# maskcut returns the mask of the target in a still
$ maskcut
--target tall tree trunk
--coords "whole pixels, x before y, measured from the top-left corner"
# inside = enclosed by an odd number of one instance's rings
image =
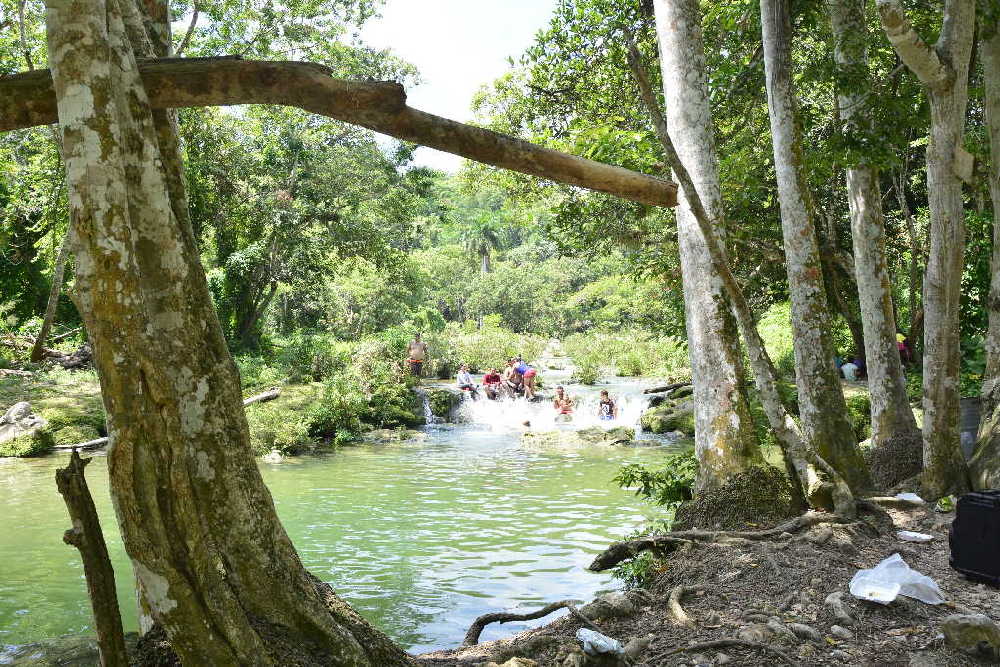
[[[491,271],[490,251],[488,247],[480,248],[481,268],[481,275],[488,275]]]
[[[960,446],[959,427],[959,308],[965,237],[962,185],[955,153],[961,153],[968,93],[968,75],[973,39],[975,0],[946,0],[940,37],[933,49],[918,36],[896,0],[877,0],[883,28],[901,59],[918,78],[926,89],[931,111],[930,140],[927,149],[927,165],[930,218],[930,249],[924,283],[923,428],[924,469],[922,485],[925,496],[935,498],[951,493],[961,493],[969,488],[968,473]]]
[[[745,378],[738,332],[720,276],[713,267],[710,255],[686,197],[680,196],[676,214],[684,296],[686,325],[694,391],[696,452],[699,463],[698,491],[720,486],[732,475],[762,460],[745,393]],[[689,173],[710,218],[721,222],[723,207],[708,94],[699,0],[657,0],[654,4],[668,123],[674,129],[675,147]],[[725,229],[716,225],[717,238],[724,239]]]
[[[878,448],[894,440],[919,442],[919,431],[906,394],[906,385],[896,339],[896,328],[885,248],[884,221],[877,169],[868,164],[858,163],[847,168],[847,185],[851,222],[855,271],[864,337],[864,349],[871,402],[872,444]],[[835,44],[834,55],[841,72],[850,83],[837,91],[841,118],[863,135],[874,129],[868,112],[868,98],[874,95],[868,75],[867,48],[868,35],[865,18],[865,0],[839,0],[829,4]]]
[[[41,328],[30,353],[30,360],[35,363],[42,360],[44,347],[53,323],[64,280],[65,266],[73,240],[73,226],[71,222],[68,226],[59,249],[52,275],[52,281]]]
[[[172,647],[185,664],[268,664],[286,662],[292,655],[336,665],[404,665],[409,658],[307,573],[279,521],[252,455],[236,369],[229,355],[210,298],[189,220],[174,207],[182,202],[183,189],[159,144],[171,133],[155,124],[124,23],[136,9],[125,0],[51,0],[47,7],[48,45],[64,145],[71,218],[76,228],[77,303],[93,344],[111,435],[108,460],[112,494],[123,540],[154,618],[166,631]]]
[[[823,276],[812,207],[802,171],[799,130],[795,116],[795,100],[792,87],[790,51],[792,35],[788,0],[760,0],[767,94],[791,303],[797,389],[804,436],[830,464],[846,478],[853,491],[870,489],[871,480],[856,441],[835,367],[830,332],[830,318],[825,298]]]
[[[675,150],[666,119],[661,112],[636,47],[630,43],[628,53],[629,65],[644,105],[653,121],[655,129],[664,149],[666,159],[678,180],[706,246],[714,269],[719,276],[745,344],[755,383],[770,427],[782,449],[791,480],[799,482],[795,486],[812,505],[827,507],[831,499],[838,514],[851,518],[857,513],[851,490],[844,478],[817,453],[803,438],[799,426],[791,416],[780,394],[777,373],[756,327],[755,319],[743,292],[731,270],[726,252],[716,236],[715,229],[724,227],[724,219],[712,220],[703,205],[695,184]],[[816,471],[821,470],[830,481],[823,484]]]
[[[984,73],[986,118],[990,141],[989,185],[994,217],[990,291],[988,301],[989,323],[985,342],[986,364],[982,389],[982,416],[976,449],[969,464],[973,488],[979,489],[1000,488],[1000,30],[995,15],[989,22],[981,26],[979,47]]]
[[[907,336],[910,344],[910,350],[914,360],[917,359],[918,350],[922,348],[922,323],[918,330],[918,313],[922,312],[920,299],[921,289],[921,281],[920,262],[923,255],[920,239],[915,220],[906,195],[906,165],[892,172],[893,188],[900,208],[900,212],[906,225],[910,256],[908,265],[909,275],[908,295],[909,323]]]

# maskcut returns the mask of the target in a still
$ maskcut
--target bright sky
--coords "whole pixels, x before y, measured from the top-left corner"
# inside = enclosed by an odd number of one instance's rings
[[[361,32],[361,37],[374,48],[390,48],[401,57],[416,66],[424,83],[407,91],[409,105],[424,111],[459,121],[472,120],[471,99],[482,85],[493,81],[509,69],[508,56],[516,59],[532,42],[536,32],[547,25],[557,0],[387,0],[380,19],[371,21]],[[462,158],[427,148],[420,148],[415,155],[416,164],[454,172],[460,167]]]

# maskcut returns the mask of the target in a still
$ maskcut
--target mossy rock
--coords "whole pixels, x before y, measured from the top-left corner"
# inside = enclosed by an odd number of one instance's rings
[[[676,513],[673,529],[678,530],[693,528],[735,530],[773,525],[798,513],[792,502],[790,482],[784,472],[772,466],[765,465],[751,467],[730,477],[721,487],[697,493],[693,500],[681,504]]]
[[[366,432],[363,436],[363,441],[374,444],[385,444],[409,442],[418,442],[422,441],[426,438],[426,434],[417,430],[402,428],[395,429],[377,429]]]
[[[435,417],[447,421],[451,420],[452,412],[461,402],[462,396],[454,390],[443,388],[428,388],[426,391],[431,412]]]
[[[591,446],[609,446],[630,445],[634,442],[635,434],[633,429],[625,427],[615,427],[608,430],[595,426],[576,431],[568,430],[536,431],[528,431],[521,436],[521,445],[527,449],[536,450],[571,450]]]
[[[687,436],[693,436],[695,432],[693,403],[687,402],[679,405],[665,403],[657,407],[647,410],[642,416],[640,421],[644,431],[660,434],[678,431]]]
[[[43,426],[13,438],[4,442],[0,443],[0,458],[7,457],[35,457],[50,453],[54,447],[54,441],[51,430],[47,427]]]
[[[102,437],[96,429],[90,426],[71,425],[60,429],[54,433],[54,444],[63,446],[68,445],[72,445],[95,440]]]
[[[675,401],[680,399],[689,397],[693,395],[693,386],[689,385],[685,385],[677,388],[670,392],[669,397],[670,399]]]

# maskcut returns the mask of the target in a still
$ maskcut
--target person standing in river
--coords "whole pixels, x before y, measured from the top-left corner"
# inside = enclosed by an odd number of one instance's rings
[[[420,378],[422,374],[422,367],[428,356],[428,347],[426,343],[421,340],[421,334],[417,332],[413,340],[407,346],[408,362],[411,374],[415,377]]]

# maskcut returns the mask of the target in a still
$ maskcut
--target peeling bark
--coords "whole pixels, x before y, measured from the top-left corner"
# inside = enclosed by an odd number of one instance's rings
[[[174,650],[185,664],[272,664],[288,652],[336,665],[404,665],[409,657],[345,606],[333,608],[303,567],[274,510],[274,505],[251,455],[246,421],[240,402],[238,374],[226,347],[209,294],[186,212],[179,210],[182,190],[166,143],[169,125],[156,124],[127,34],[127,0],[51,0],[47,6],[48,45],[64,147],[71,219],[76,229],[77,303],[93,344],[109,425],[108,465],[113,499],[123,539],[153,617],[166,631]]]
[[[830,317],[826,303],[822,268],[818,247],[814,213],[801,168],[800,133],[795,115],[795,100],[792,84],[790,55],[791,31],[789,0],[760,0],[767,94],[792,314],[796,376],[803,436],[820,455],[844,477],[854,492],[870,489],[871,480],[855,439],[834,362],[830,331]]]
[[[975,6],[974,0],[946,0],[940,37],[933,48],[925,43],[916,32],[896,0],[877,0],[882,24],[899,57],[924,85],[931,108],[931,127],[927,155],[927,184],[930,213],[930,247],[924,283],[923,426],[924,472],[922,478],[923,496],[931,498],[967,491],[969,487],[968,471],[960,448],[959,425],[959,318],[960,288],[965,242],[965,231],[962,183],[956,172],[955,156],[963,141],[965,115],[968,98],[968,75],[972,49]]]
[[[885,248],[885,234],[878,171],[871,165],[861,163],[848,166],[846,174],[851,223],[855,273],[859,297],[869,389],[871,398],[872,445],[879,447],[894,439],[916,440],[919,432],[906,393],[906,385],[896,339],[896,325]],[[852,75],[851,84],[838,90],[838,105],[842,120],[865,134],[874,129],[867,111],[867,98],[874,94],[868,74],[865,0],[838,0],[829,4],[835,42],[834,57],[843,74]]]
[[[720,486],[733,474],[762,461],[744,389],[746,383],[738,332],[722,281],[714,267],[705,242],[686,198],[679,196],[677,224],[685,309],[685,316],[694,391],[695,440],[699,469],[696,492],[700,492]],[[713,220],[721,221],[723,207],[708,92],[699,0],[657,0],[654,4],[668,123],[673,128],[677,153],[687,168],[707,213]],[[721,241],[725,239],[725,230],[717,224],[714,232]]]

